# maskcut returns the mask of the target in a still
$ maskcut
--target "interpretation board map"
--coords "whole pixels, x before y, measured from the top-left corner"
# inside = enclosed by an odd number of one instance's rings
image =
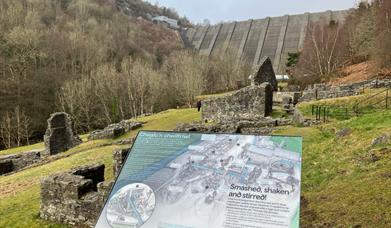
[[[263,136],[228,134],[213,134],[141,131],[137,137],[97,222],[96,227],[101,228],[133,227],[138,228],[245,228],[299,227],[302,137],[284,136]]]

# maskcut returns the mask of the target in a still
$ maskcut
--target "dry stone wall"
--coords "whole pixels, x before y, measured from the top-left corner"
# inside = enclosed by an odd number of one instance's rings
[[[246,118],[226,120],[226,122],[212,123],[207,123],[207,124],[200,122],[188,123],[184,124],[180,124],[173,130],[178,131],[201,132],[222,133],[238,133],[245,134],[266,135],[270,135],[276,126],[285,126],[290,125],[292,121],[290,119],[282,118],[274,119],[270,117],[265,117],[251,116],[253,117]]]
[[[307,89],[303,91],[302,96],[299,100],[302,101],[308,101],[325,99],[343,97],[352,96],[360,94],[365,88],[380,88],[391,87],[391,79],[384,79],[382,80],[371,80],[355,83],[344,85],[336,86],[332,86],[325,84],[315,84],[306,88]]]

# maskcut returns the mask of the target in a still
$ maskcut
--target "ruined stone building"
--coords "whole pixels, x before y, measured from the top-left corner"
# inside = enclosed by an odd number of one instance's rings
[[[271,85],[267,82],[260,85],[249,86],[224,96],[213,98],[203,101],[202,108],[202,119],[205,121],[211,121],[222,122],[231,121],[235,119],[245,118],[252,117],[262,117],[270,115],[272,111],[273,99],[273,90]]]
[[[73,128],[71,118],[69,114],[62,112],[52,113],[48,121],[48,126],[44,138],[45,150],[43,154],[45,156],[55,155],[59,153],[64,152],[73,147],[78,145],[82,142],[78,135],[74,135]]]

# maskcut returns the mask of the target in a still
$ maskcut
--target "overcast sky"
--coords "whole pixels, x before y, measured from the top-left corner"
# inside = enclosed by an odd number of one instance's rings
[[[152,3],[158,2],[160,6],[164,6],[177,9],[175,10],[182,16],[184,15],[193,22],[198,23],[202,23],[204,19],[209,19],[212,24],[213,24],[223,21],[238,21],[242,20],[263,18],[269,16],[282,16],[286,14],[299,14],[307,12],[320,12],[330,10],[341,10],[356,7],[358,0],[146,0]]]

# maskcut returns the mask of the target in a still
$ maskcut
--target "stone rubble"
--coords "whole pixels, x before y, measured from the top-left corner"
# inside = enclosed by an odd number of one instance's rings
[[[97,130],[90,133],[88,137],[88,140],[104,139],[113,139],[119,137],[132,130],[142,127],[142,123],[133,121],[124,120],[118,123],[109,125],[105,128],[102,130]]]

